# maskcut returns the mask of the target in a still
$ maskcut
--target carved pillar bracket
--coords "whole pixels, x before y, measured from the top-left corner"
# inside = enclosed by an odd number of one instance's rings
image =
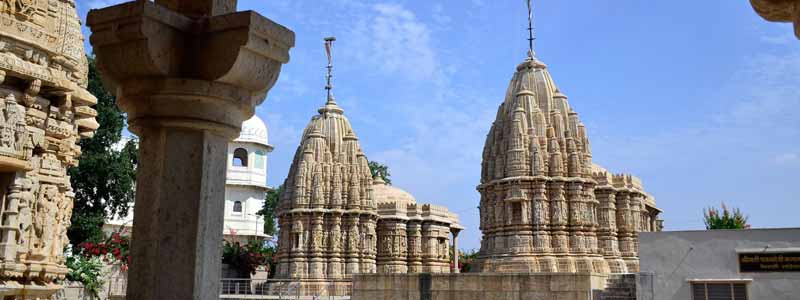
[[[243,121],[251,117],[277,79],[282,65],[289,61],[289,49],[294,46],[294,32],[251,11],[236,12],[236,0],[159,0],[155,2],[139,0],[88,12],[87,23],[92,32],[90,40],[107,87],[116,95],[119,106],[128,114],[131,131],[140,136],[140,163],[138,171],[134,229],[136,242],[132,249],[132,262],[129,280],[128,299],[218,299],[220,271],[219,243],[222,231],[227,143],[238,135]]]
[[[800,2],[796,0],[750,0],[751,4],[756,12],[763,18],[772,22],[790,22],[794,24],[795,36],[800,40]]]

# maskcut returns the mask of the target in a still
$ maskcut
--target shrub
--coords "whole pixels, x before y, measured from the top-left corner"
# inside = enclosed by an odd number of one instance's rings
[[[84,242],[79,245],[80,253],[83,256],[90,258],[96,257],[101,259],[102,261],[111,263],[116,262],[120,263],[123,271],[126,271],[131,259],[130,256],[130,237],[126,235],[124,229],[111,234],[105,241],[95,243],[91,242]]]
[[[93,296],[98,296],[99,291],[103,283],[102,274],[103,263],[99,257],[89,257],[81,255],[68,255],[66,258],[66,265],[68,268],[68,272],[66,275],[66,279],[70,281],[82,283],[85,289]]]
[[[242,245],[238,242],[231,242],[226,240],[223,245],[223,250],[222,261],[235,269],[241,274],[255,274],[257,267],[262,266],[269,266],[271,263],[273,255],[275,251],[275,247],[266,246],[263,242],[257,241],[250,241],[247,245]]]
[[[747,222],[747,217],[741,213],[741,212],[737,207],[730,211],[724,203],[721,204],[722,209],[721,213],[715,206],[704,210],[704,222],[707,230],[720,229],[749,229],[750,225]]]

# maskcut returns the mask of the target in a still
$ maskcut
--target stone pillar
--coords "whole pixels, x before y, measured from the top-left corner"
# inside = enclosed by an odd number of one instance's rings
[[[242,122],[253,115],[255,106],[261,103],[277,79],[282,64],[288,62],[288,51],[294,44],[293,32],[251,11],[235,12],[236,0],[158,0],[151,1],[135,1],[88,12],[87,23],[93,33],[90,39],[107,87],[116,94],[119,107],[128,114],[130,130],[140,137],[140,163],[138,171],[131,268],[129,279],[128,299],[143,300],[166,299],[219,299],[220,259],[219,243],[222,239],[227,143],[239,134]]]
[[[453,236],[452,248],[453,250],[453,263],[454,265],[452,273],[460,273],[459,265],[458,240],[458,235],[461,231],[457,229],[451,229],[451,232]]]

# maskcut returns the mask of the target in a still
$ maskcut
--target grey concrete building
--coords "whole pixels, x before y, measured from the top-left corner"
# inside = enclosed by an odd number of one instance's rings
[[[639,283],[640,299],[721,300],[769,299],[776,300],[800,299],[800,228],[785,228],[779,229],[723,230],[655,232],[642,232],[639,236],[640,245],[639,252],[641,272],[652,274],[652,278],[645,277]]]

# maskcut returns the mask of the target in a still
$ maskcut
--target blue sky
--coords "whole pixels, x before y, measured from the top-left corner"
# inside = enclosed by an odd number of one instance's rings
[[[702,229],[702,208],[724,201],[747,212],[754,227],[797,227],[800,208],[796,190],[800,161],[800,43],[793,38],[791,25],[765,22],[755,14],[747,1],[713,0],[695,1],[574,0],[570,1],[534,1],[537,56],[548,65],[557,85],[586,124],[595,161],[615,172],[632,173],[642,178],[646,189],[656,197],[668,230]],[[239,9],[253,9],[295,31],[298,40],[276,86],[256,112],[270,127],[270,142],[276,147],[269,159],[269,185],[279,185],[285,177],[305,124],[325,100],[323,37],[333,35],[339,39],[334,46],[334,94],[354,127],[368,158],[389,165],[394,184],[414,194],[419,201],[445,205],[459,214],[466,231],[460,235],[462,248],[479,248],[477,186],[483,142],[515,68],[527,52],[525,1],[465,1],[269,0],[239,0]],[[88,8],[105,6],[116,1],[78,0],[79,12],[84,18]]]

